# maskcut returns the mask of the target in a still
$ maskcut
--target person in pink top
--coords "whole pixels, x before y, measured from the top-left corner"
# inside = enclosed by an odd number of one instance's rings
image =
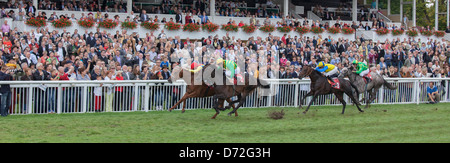
[[[1,28],[4,36],[9,36],[10,28],[10,27],[7,23],[7,21],[4,21],[4,23]]]

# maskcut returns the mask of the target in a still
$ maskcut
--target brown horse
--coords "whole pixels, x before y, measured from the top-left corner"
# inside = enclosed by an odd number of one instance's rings
[[[230,105],[235,103],[239,103],[238,106],[234,107],[232,111],[227,114],[230,116],[234,113],[237,117],[237,110],[245,103],[247,96],[251,94],[257,87],[270,88],[268,84],[254,77],[249,75],[248,73],[245,73],[244,83],[237,84],[235,83],[230,83],[226,76],[224,72],[222,72],[223,76],[222,77],[222,82],[225,84],[218,84],[214,82],[215,95],[213,97],[214,104],[213,108],[215,109],[216,113],[211,119],[215,119],[222,109],[222,111],[231,108],[228,106],[223,109],[220,102],[225,99],[229,99],[234,96],[237,96],[238,100],[230,102],[227,100]],[[212,66],[215,68],[213,71],[223,71],[223,69],[217,69],[216,65]],[[214,72],[213,72],[211,77],[215,77]],[[263,84],[261,82],[265,83]]]
[[[168,82],[171,83],[181,78],[188,84],[186,87],[186,92],[183,96],[174,106],[169,109],[169,111],[171,111],[177,107],[181,102],[183,102],[182,113],[186,112],[185,111],[186,102],[185,102],[188,98],[203,97],[209,97],[214,95],[215,91],[214,87],[211,87],[207,85],[202,81],[200,85],[196,85],[195,82],[195,78],[201,77],[202,70],[197,72],[192,70],[182,69],[182,68],[178,66],[179,67],[174,68],[173,72],[172,77],[168,79]],[[225,100],[229,103],[231,103],[231,101],[228,97],[228,99],[218,101],[223,108],[223,106]],[[189,79],[183,78],[184,74],[186,74],[190,75],[190,81],[185,81]],[[205,68],[210,65],[207,65],[203,68]],[[235,108],[233,104],[231,107]],[[201,68],[197,69],[200,70]],[[237,112],[236,115],[237,117]]]
[[[309,76],[310,80],[311,80],[310,91],[300,100],[300,104],[299,108],[302,108],[301,102],[308,96],[313,96],[313,97],[305,111],[302,113],[306,114],[309,109],[311,105],[316,99],[320,95],[334,94],[343,105],[342,114],[344,114],[346,105],[345,99],[344,101],[343,96],[344,92],[350,98],[357,107],[360,112],[364,112],[360,108],[360,104],[358,100],[354,96],[352,88],[359,94],[357,89],[355,85],[346,80],[342,78],[338,78],[340,83],[340,89],[336,89],[332,87],[327,78],[321,73],[317,71],[313,68],[309,66],[303,66],[303,67],[299,75],[298,75],[300,80],[304,77]]]

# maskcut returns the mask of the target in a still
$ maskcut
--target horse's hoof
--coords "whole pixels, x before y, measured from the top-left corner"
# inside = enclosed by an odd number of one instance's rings
[[[304,111],[303,114],[306,114],[306,111]]]
[[[182,110],[181,113],[185,113],[185,110]]]
[[[232,112],[231,112],[226,115],[230,116],[232,115]]]

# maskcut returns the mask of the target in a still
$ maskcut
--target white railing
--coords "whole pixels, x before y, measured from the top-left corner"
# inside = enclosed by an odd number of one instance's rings
[[[163,110],[167,110],[171,107],[183,96],[186,91],[186,84],[183,82],[168,83],[162,80],[132,81],[126,81],[13,81],[9,82],[0,80],[0,84],[10,84],[11,90],[11,106],[8,110],[11,115],[24,114],[72,113],[112,112],[148,111]],[[426,89],[429,82],[434,82],[438,89],[441,96],[441,102],[450,102],[449,89],[449,78],[387,78],[388,82],[398,86],[398,90],[390,90],[383,87],[378,91],[374,104],[402,104],[413,103],[417,104],[427,102],[427,98]],[[248,97],[243,107],[250,108],[280,106],[297,107],[300,103],[300,98],[304,96],[310,89],[310,80],[286,79],[272,80],[270,80],[270,96],[260,96],[262,90],[257,90]],[[207,98],[194,98],[186,100],[186,109],[212,108],[213,102],[211,97]],[[323,95],[318,98],[313,105],[340,105],[340,102],[332,95]],[[312,97],[308,97],[302,102],[302,106],[308,104]],[[345,96],[346,103],[351,103],[348,97]],[[182,105],[181,103],[176,109],[181,109]]]

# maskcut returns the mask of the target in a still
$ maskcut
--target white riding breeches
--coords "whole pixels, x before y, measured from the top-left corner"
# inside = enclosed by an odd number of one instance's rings
[[[368,69],[366,70],[361,72],[359,75],[363,77],[369,73],[371,71]]]
[[[329,77],[327,76],[332,76],[336,74],[336,77],[338,72],[339,72],[337,68],[334,68],[334,69],[328,72],[323,73],[325,74],[325,76]]]
[[[227,70],[226,69],[225,74],[227,77],[231,77],[231,71]]]

